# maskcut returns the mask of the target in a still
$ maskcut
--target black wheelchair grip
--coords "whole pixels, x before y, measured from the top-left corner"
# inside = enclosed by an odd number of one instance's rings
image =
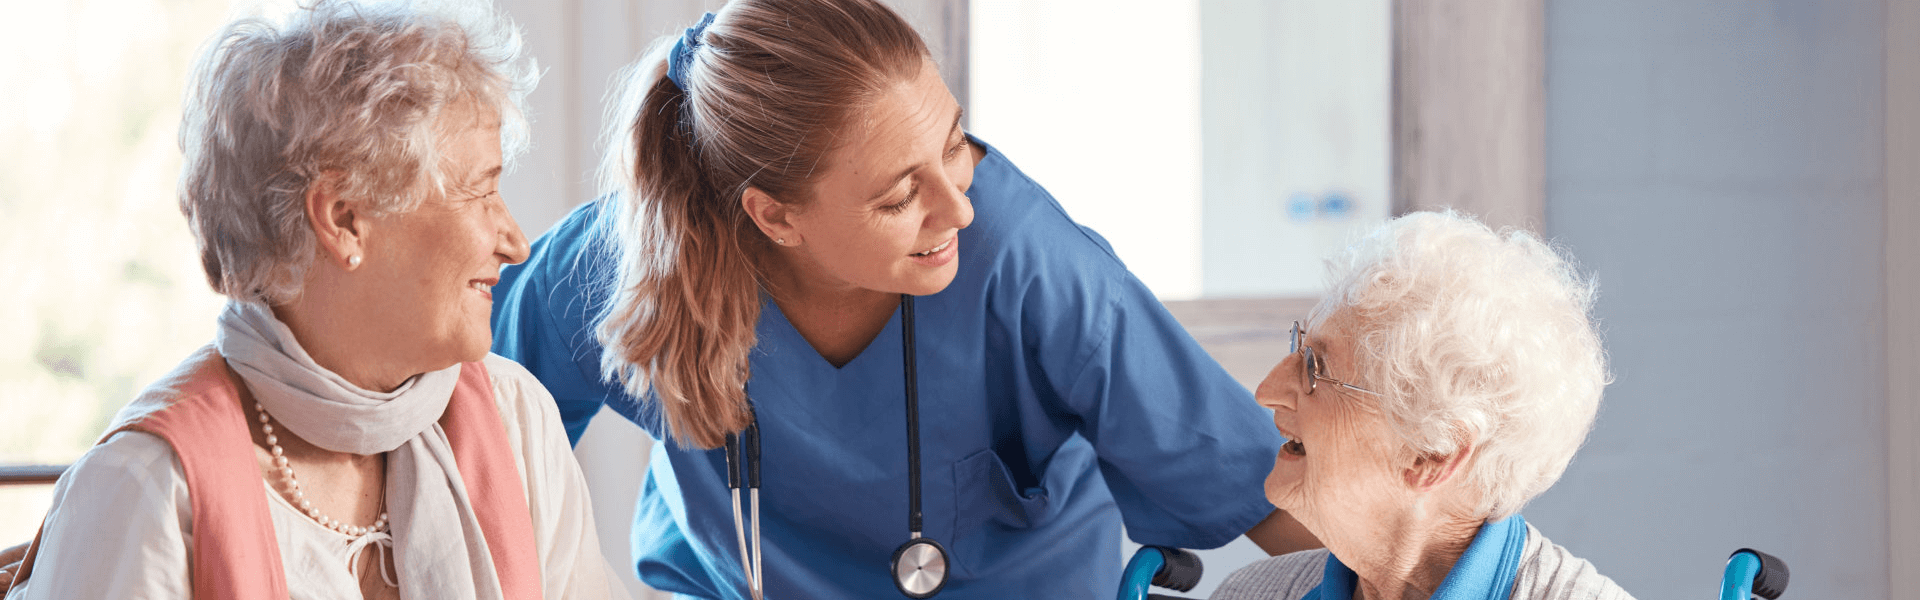
[[[1165,563],[1150,581],[1152,585],[1181,592],[1191,591],[1201,580],[1204,570],[1201,560],[1196,554],[1183,549],[1154,546],[1162,555]]]
[[[1769,600],[1777,600],[1787,587],[1790,573],[1784,561],[1767,553],[1749,548],[1744,548],[1734,553],[1745,552],[1752,553],[1758,558],[1761,565],[1759,572],[1755,575],[1751,591],[1756,595]]]

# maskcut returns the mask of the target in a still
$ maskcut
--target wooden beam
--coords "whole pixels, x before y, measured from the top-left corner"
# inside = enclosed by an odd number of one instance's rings
[[[950,91],[963,108],[970,102],[970,0],[941,0],[942,13],[940,31],[928,34],[942,38],[939,43],[941,55],[939,59],[945,79]]]
[[[67,469],[67,465],[0,465],[0,487],[22,485],[48,485],[56,483],[61,474]]]
[[[1394,2],[1393,97],[1393,193],[1395,213],[1451,207],[1474,215],[1493,226],[1525,227],[1541,233],[1545,218],[1545,55],[1544,0],[1484,0],[1472,2],[1399,1]]]

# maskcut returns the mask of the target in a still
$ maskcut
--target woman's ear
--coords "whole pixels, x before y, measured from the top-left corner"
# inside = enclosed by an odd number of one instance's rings
[[[305,212],[314,233],[319,251],[347,271],[358,269],[366,249],[365,238],[368,222],[359,203],[345,198],[338,193],[339,172],[327,171],[310,184],[305,196]]]
[[[1422,454],[1417,456],[1403,474],[1406,484],[1413,490],[1423,492],[1435,489],[1451,481],[1462,473],[1477,449],[1477,442],[1462,429],[1456,428],[1455,439],[1455,450],[1446,454]]]
[[[756,187],[748,187],[742,194],[741,200],[743,208],[767,238],[779,246],[793,246],[801,244],[803,240],[791,220],[794,210],[788,205],[779,201],[766,192]]]

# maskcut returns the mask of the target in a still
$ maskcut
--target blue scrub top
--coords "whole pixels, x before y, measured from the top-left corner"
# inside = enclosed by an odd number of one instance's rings
[[[1261,487],[1282,441],[1267,412],[1197,345],[1098,234],[1071,221],[1053,197],[994,149],[986,147],[970,190],[976,220],[961,232],[958,276],[945,291],[916,299],[925,535],[947,547],[953,566],[941,598],[1109,598],[1117,591],[1121,523],[1138,543],[1193,548],[1216,548],[1240,535],[1273,511]],[[772,301],[763,304],[748,388],[762,430],[764,571],[768,598],[899,598],[888,569],[891,553],[908,538],[902,326],[899,310],[863,353],[836,369],[802,338]],[[660,440],[668,438],[654,406],[603,380],[593,327],[615,277],[600,220],[613,213],[604,199],[582,206],[535,242],[528,262],[504,269],[496,294],[494,351],[524,364],[550,389],[575,441],[604,402]],[[656,589],[702,598],[744,598],[722,450],[691,450],[657,441],[635,517],[631,543],[640,579]]]

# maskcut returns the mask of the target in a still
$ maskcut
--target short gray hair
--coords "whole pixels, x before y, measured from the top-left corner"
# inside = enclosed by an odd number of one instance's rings
[[[1506,518],[1557,481],[1588,434],[1609,376],[1600,337],[1589,317],[1597,287],[1558,252],[1524,230],[1498,234],[1474,219],[1450,212],[1409,214],[1387,223],[1328,262],[1331,287],[1310,317],[1310,329],[1341,313],[1363,384],[1382,395],[1355,397],[1374,404],[1412,455],[1446,455],[1458,450],[1461,439],[1475,440],[1477,453],[1463,474],[1468,484],[1482,492],[1480,508],[1491,519]]]
[[[510,162],[528,146],[523,100],[539,76],[531,58],[524,57],[519,29],[486,4],[364,3],[321,0],[277,20],[246,18],[230,23],[212,38],[196,61],[185,99],[180,138],[184,158],[179,202],[196,238],[203,266],[214,290],[235,299],[280,304],[298,295],[316,245],[304,208],[306,191],[325,174],[342,196],[364,200],[375,214],[410,211],[431,194],[443,193],[446,180],[439,144],[450,133],[440,121],[456,104],[496,110],[501,121],[503,158]]]

